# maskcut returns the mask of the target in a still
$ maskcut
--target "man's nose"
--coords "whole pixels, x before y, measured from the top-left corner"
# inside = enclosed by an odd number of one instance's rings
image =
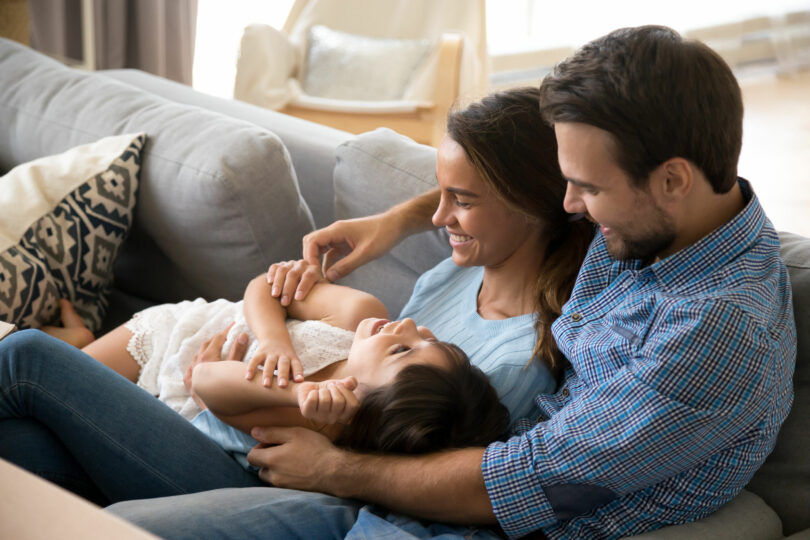
[[[581,197],[581,189],[570,183],[567,186],[563,204],[565,211],[571,214],[584,213],[588,210],[587,209]]]

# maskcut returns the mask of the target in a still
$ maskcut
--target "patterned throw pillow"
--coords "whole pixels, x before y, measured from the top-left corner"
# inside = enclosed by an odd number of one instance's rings
[[[114,260],[131,224],[138,183],[142,150],[147,136],[143,134],[110,137],[51,156],[20,165],[0,178],[0,319],[17,324],[21,328],[35,328],[57,322],[59,314],[58,299],[69,299],[92,332],[98,330],[107,308],[107,294],[111,285]]]

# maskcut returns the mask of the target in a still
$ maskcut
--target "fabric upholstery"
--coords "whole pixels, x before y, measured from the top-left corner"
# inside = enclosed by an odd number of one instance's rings
[[[240,299],[246,283],[273,262],[300,256],[300,237],[314,228],[310,212],[301,196],[287,150],[275,134],[249,123],[164,99],[98,75],[78,72],[4,39],[0,44],[0,70],[4,81],[0,88],[0,113],[4,121],[0,136],[0,169],[75,146],[110,134],[142,131],[153,135],[145,149],[140,192],[133,232],[119,256],[115,282],[122,291],[159,302],[198,297]]]
[[[780,232],[781,252],[790,275],[793,293],[794,314],[797,330],[798,349],[794,377],[794,402],[790,413],[779,434],[776,447],[746,488],[761,497],[781,516],[785,536],[810,528],[810,437],[810,430],[807,424],[810,413],[810,240],[796,234]]]
[[[306,59],[302,84],[306,94],[325,98],[375,101],[401,99],[408,83],[417,68],[425,59],[432,47],[431,40],[379,39],[332,30],[322,25],[316,25],[309,28]]]
[[[337,160],[334,173],[335,195],[335,214],[337,219],[348,219],[381,212],[400,202],[436,187],[435,171],[436,149],[417,143],[388,129],[383,128],[359,136],[339,146],[336,151]],[[446,233],[442,230],[422,233],[404,240],[387,255],[358,269],[340,282],[370,292],[383,301],[392,317],[398,314],[409,296],[419,275],[450,255],[451,251]]]

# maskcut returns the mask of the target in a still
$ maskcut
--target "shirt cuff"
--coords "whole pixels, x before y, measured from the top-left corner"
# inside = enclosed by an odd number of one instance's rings
[[[539,481],[539,477],[532,459],[531,446],[527,437],[512,437],[507,443],[498,442],[492,443],[486,448],[481,465],[486,489],[495,515],[504,531],[511,537],[519,537],[541,528],[554,524],[557,520],[553,510]]]

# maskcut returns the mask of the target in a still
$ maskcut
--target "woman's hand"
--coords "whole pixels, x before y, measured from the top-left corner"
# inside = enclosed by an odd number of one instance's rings
[[[358,267],[383,255],[392,249],[401,238],[399,231],[391,226],[385,213],[361,218],[338,221],[324,228],[308,234],[303,238],[303,250],[304,260],[310,264],[320,264],[320,255],[324,255],[323,266],[326,278],[330,281],[334,281],[349,274]],[[306,294],[310,289],[305,289]]]
[[[193,358],[186,370],[183,379],[184,385],[189,392],[191,396],[200,407],[204,409],[206,406],[198,396],[193,392],[192,385],[192,374],[195,367],[200,363],[220,361],[222,358],[222,348],[227,338],[227,335],[234,323],[231,323],[227,328],[216,334],[210,339],[205,341]],[[231,360],[242,361],[247,348],[248,335],[243,333],[239,335],[230,350],[227,359]]]
[[[328,380],[320,382],[306,382],[299,385],[298,390],[298,401],[302,416],[317,424],[327,425],[339,424],[348,424],[358,409],[360,404],[358,397],[354,392],[358,385],[357,378],[350,376],[339,380]]]
[[[315,284],[326,280],[319,264],[311,264],[303,260],[274,263],[267,271],[267,282],[271,287],[271,296],[278,298],[282,306],[288,306],[292,300],[303,300]]]
[[[431,218],[438,207],[440,199],[440,190],[437,188],[399,204],[382,213],[361,218],[338,221],[326,227],[305,235],[303,239],[303,258],[308,264],[317,265],[321,262],[319,257],[324,256],[322,267],[328,280],[333,281],[346,276],[359,267],[387,253],[402,239],[412,234],[433,229]],[[299,287],[298,292],[305,298],[310,289]]]
[[[263,364],[263,386],[268,387],[272,385],[273,375],[276,370],[277,383],[280,388],[286,387],[290,377],[291,369],[294,380],[298,382],[303,381],[303,368],[300,360],[292,347],[282,343],[274,342],[260,343],[256,352],[249,362],[245,378],[250,381],[255,374],[258,366]]]

